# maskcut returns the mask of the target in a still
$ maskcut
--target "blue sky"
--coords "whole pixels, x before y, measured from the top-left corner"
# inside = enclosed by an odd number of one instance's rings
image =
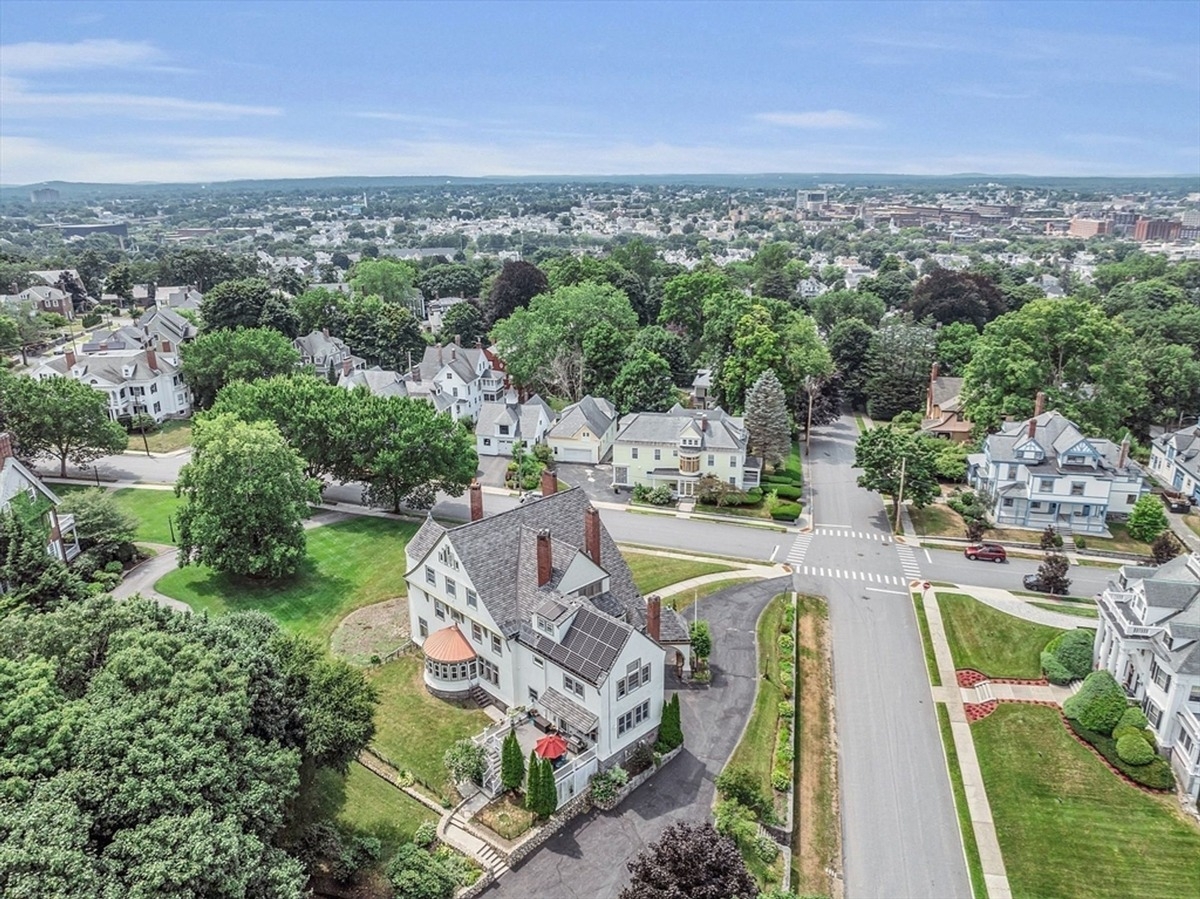
[[[236,178],[423,174],[484,175],[781,172],[1013,173],[1057,175],[1200,174],[1200,0],[1124,2],[558,3],[55,2],[0,0],[0,184],[58,179],[82,181],[206,181]]]

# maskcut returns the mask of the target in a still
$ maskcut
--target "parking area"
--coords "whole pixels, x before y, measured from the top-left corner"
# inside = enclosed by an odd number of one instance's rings
[[[596,465],[577,463],[560,463],[556,466],[559,480],[573,487],[577,486],[583,489],[593,501],[626,504],[630,498],[627,490],[617,495],[612,488],[612,470],[609,464]]]

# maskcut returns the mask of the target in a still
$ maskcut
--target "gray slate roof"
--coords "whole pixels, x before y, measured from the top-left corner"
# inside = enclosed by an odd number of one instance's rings
[[[586,425],[594,436],[601,437],[608,431],[617,416],[616,410],[608,400],[587,395],[576,403],[564,408],[559,419],[549,431],[547,436],[562,437],[571,437]]]
[[[938,377],[932,382],[934,404],[940,407],[943,412],[958,411],[961,405],[960,396],[964,382],[964,378],[946,377]]]
[[[1176,451],[1173,463],[1189,473],[1195,478],[1200,479],[1200,425],[1195,425],[1175,431],[1164,434],[1157,438],[1153,442],[1161,452],[1166,453],[1168,448],[1173,445]]]
[[[701,434],[701,451],[745,451],[749,439],[743,420],[729,415],[719,408],[704,410],[685,409],[677,404],[669,411],[664,413],[646,412],[634,413],[622,419],[616,442],[634,445],[653,444],[677,444],[683,431],[695,422],[704,422],[705,426]]]
[[[508,402],[485,402],[481,404],[475,427],[476,434],[487,435],[494,435],[498,424],[506,424],[510,426],[509,436],[531,443],[542,436],[538,431],[539,418],[543,417],[548,422],[554,421],[554,412],[539,396],[535,395],[524,403]]]
[[[1112,479],[1115,475],[1129,476],[1142,474],[1140,467],[1128,456],[1123,467],[1118,467],[1121,447],[1104,438],[1085,437],[1075,424],[1056,411],[1050,411],[1025,421],[1005,423],[998,432],[987,437],[986,443],[992,463],[1006,463],[1023,464],[1034,474],[1044,473],[1048,475],[1066,472],[1072,472],[1102,479]],[[1069,465],[1060,457],[1082,441],[1086,441],[1102,458],[1100,466],[1094,470],[1090,465]],[[1036,420],[1034,440],[1044,451],[1044,461],[1036,463],[1017,457],[1016,448],[1029,442],[1028,430],[1030,422]]]
[[[1139,566],[1127,566],[1121,570],[1126,583],[1141,580],[1145,593],[1148,613],[1154,608],[1171,610],[1156,621],[1146,621],[1166,628],[1168,637],[1166,641],[1156,642],[1155,653],[1168,656],[1172,668],[1179,674],[1200,675],[1200,552],[1184,556],[1180,556],[1155,569],[1149,569]]]
[[[358,387],[365,387],[372,394],[378,396],[408,396],[407,391],[399,373],[391,370],[383,370],[378,367],[367,369],[354,370],[347,374],[343,373],[339,377],[338,386],[344,389],[352,390]]]
[[[180,368],[164,353],[156,353],[156,369],[151,369],[147,363],[147,351],[132,352],[81,354],[77,356],[76,365],[83,367],[78,379],[86,381],[93,376],[115,385],[129,381],[150,380],[164,373],[174,375]],[[43,366],[65,376],[71,371],[64,356],[57,356],[45,362]],[[127,377],[123,371],[127,365],[133,368]]]
[[[540,696],[538,702],[549,711],[559,716],[579,732],[585,734],[590,733],[598,724],[598,716],[552,687],[548,687]]]

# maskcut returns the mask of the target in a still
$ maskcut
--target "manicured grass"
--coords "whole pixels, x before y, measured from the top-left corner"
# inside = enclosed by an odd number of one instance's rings
[[[1200,537],[1200,514],[1193,513],[1189,513],[1183,516],[1183,519],[1188,528],[1198,537]]]
[[[1107,550],[1144,555],[1148,555],[1150,551],[1150,544],[1136,540],[1129,535],[1126,523],[1109,522],[1107,526],[1113,536],[1109,538],[1088,534],[1085,538],[1089,550]]]
[[[757,626],[757,637],[759,668],[769,676],[758,678],[758,687],[752,712],[741,739],[730,757],[729,765],[748,768],[759,781],[763,796],[770,797],[774,795],[771,779],[778,715],[778,704],[784,697],[779,678],[779,651],[778,639],[788,595],[782,594],[773,599],[760,616]]]
[[[535,816],[520,803],[519,797],[510,792],[502,795],[479,811],[473,820],[487,827],[503,838],[509,840],[515,840],[528,831],[533,825]]]
[[[134,542],[147,542],[174,545],[170,520],[178,509],[181,502],[171,489],[122,488],[111,492],[114,500],[119,507],[136,518],[139,523]],[[80,485],[52,484],[51,489],[60,496],[93,488]]]
[[[926,663],[930,681],[933,686],[941,686],[942,684],[934,650],[929,632],[928,619],[921,594],[917,593],[912,593],[915,612],[923,644]]]
[[[688,609],[697,601],[707,596],[725,589],[758,580],[758,577],[733,577],[700,585],[699,586],[668,597],[662,601],[678,611],[684,611]]]
[[[1050,611],[1064,614],[1076,617],[1096,620],[1098,617],[1098,611],[1095,607],[1090,608],[1082,606],[1036,602],[1032,602],[1031,605]]]
[[[423,683],[423,662],[419,653],[412,653],[368,671],[367,676],[378,692],[380,701],[375,714],[376,735],[371,745],[397,768],[410,770],[422,786],[442,797],[448,797],[447,773],[443,761],[444,752],[457,740],[474,736],[486,728],[491,719],[473,703],[459,705],[439,699],[428,693]]]
[[[938,593],[938,602],[956,669],[971,668],[993,677],[1036,678],[1041,677],[1040,654],[1048,641],[1062,631],[1058,629],[1032,623],[996,610],[966,595],[951,593]]]
[[[407,594],[403,577],[405,544],[416,531],[416,524],[363,516],[306,531],[308,557],[298,574],[288,580],[258,581],[219,574],[204,566],[188,566],[165,575],[154,588],[165,595],[184,601],[195,610],[217,614],[254,609],[270,614],[289,630],[309,636],[324,646],[340,620],[350,611],[372,603]]]
[[[734,570],[731,566],[714,562],[702,562],[634,552],[624,552],[623,554],[631,569],[634,581],[638,589],[644,594],[649,594],[666,586],[704,575]]]
[[[920,509],[909,507],[909,515],[914,527],[919,535],[933,537],[939,536],[962,537],[966,534],[962,518],[958,513],[946,506],[938,504],[933,504]]]
[[[171,420],[163,423],[159,430],[145,435],[145,443],[140,432],[135,432],[129,435],[128,449],[132,451],[144,451],[147,444],[151,453],[166,453],[183,449],[191,445],[191,436],[192,422],[188,420]]]
[[[977,842],[971,819],[948,711],[944,703],[937,703],[936,707],[952,788],[974,899],[988,899],[987,891]]]
[[[425,822],[436,822],[438,816],[431,810],[356,762],[353,762],[346,776],[325,768],[318,774],[315,789],[318,795],[317,803],[324,816],[334,816],[338,822],[355,831],[377,837],[383,845],[382,857],[386,860],[404,843],[410,842],[418,826]]]
[[[1071,738],[1055,709],[1022,704],[1001,704],[997,710],[971,727],[1013,895],[1019,899],[1049,897],[1065,899],[1157,899],[1200,895],[1200,827],[1180,814],[1175,795],[1152,796],[1135,789],[1110,772],[1091,751]]]
[[[855,413],[854,417],[859,434],[864,434],[867,430],[867,428],[863,417],[860,413]]]

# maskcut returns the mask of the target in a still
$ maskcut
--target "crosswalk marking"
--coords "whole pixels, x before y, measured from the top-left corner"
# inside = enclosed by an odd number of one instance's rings
[[[855,531],[846,528],[827,526],[822,526],[814,529],[813,534],[821,536],[830,536],[845,539],[849,538],[861,540],[884,542],[890,541],[892,535],[884,533]]]
[[[833,578],[847,580],[861,580],[873,583],[895,585],[906,585],[908,581],[904,578],[888,575],[883,575],[854,571],[845,571],[837,569],[803,565],[797,567],[796,572],[802,575],[807,575],[824,578]]]
[[[809,533],[798,535],[790,550],[786,558],[787,562],[797,566],[803,563],[804,557],[811,542],[813,535]]]
[[[897,544],[896,547],[903,571],[908,578],[919,579],[922,577],[922,573],[912,548],[906,545]]]

